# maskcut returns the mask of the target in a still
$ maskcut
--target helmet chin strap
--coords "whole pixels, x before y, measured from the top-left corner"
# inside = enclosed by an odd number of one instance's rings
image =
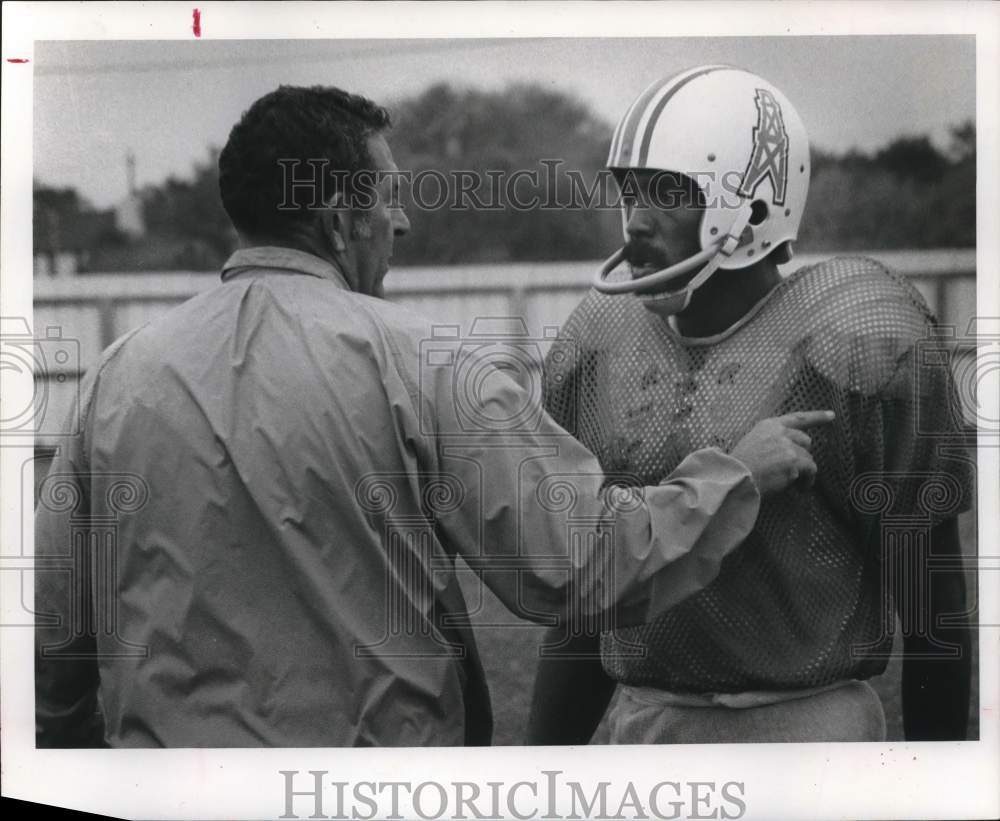
[[[680,290],[648,294],[638,293],[638,297],[646,308],[662,316],[670,316],[679,313],[688,307],[695,291],[717,271],[724,257],[723,253],[716,253],[708,263]]]
[[[720,241],[676,264],[635,280],[610,282],[605,278],[626,260],[624,246],[607,259],[595,276],[592,285],[599,292],[609,294],[636,293],[647,308],[663,316],[675,314],[687,308],[695,290],[705,283],[720,266],[738,247],[740,238],[749,222],[751,211],[749,202],[743,202],[728,232]],[[680,290],[668,291],[664,286],[669,282],[694,270],[703,265],[693,278]]]

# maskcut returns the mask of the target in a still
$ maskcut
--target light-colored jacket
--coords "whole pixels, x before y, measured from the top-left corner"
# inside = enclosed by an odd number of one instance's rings
[[[640,624],[708,584],[754,524],[760,498],[744,465],[714,449],[695,452],[660,486],[640,492],[609,489],[595,457],[541,411],[540,399],[493,367],[504,340],[461,339],[396,305],[351,292],[334,266],[301,251],[264,247],[237,251],[226,265],[222,283],[113,344],[81,387],[79,435],[67,439],[43,484],[36,516],[37,726],[40,746],[81,743],[99,701],[105,741],[112,746],[257,746],[452,745],[489,742],[488,698],[454,573],[458,555],[511,610],[531,620],[574,613]]]

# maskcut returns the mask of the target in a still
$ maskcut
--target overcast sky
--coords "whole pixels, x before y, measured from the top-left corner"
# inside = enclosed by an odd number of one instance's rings
[[[135,151],[139,184],[161,182],[169,173],[185,177],[210,144],[222,146],[233,123],[254,99],[281,84],[333,84],[389,104],[441,80],[467,86],[498,88],[515,81],[535,81],[579,95],[612,126],[636,95],[653,80],[694,64],[724,62],[757,72],[781,87],[798,108],[814,144],[833,150],[875,148],[902,134],[930,133],[941,146],[946,145],[949,126],[975,116],[975,58],[973,37],[916,36],[896,37],[857,37],[608,39],[292,41],[282,40],[222,41],[65,42],[36,44],[34,67],[34,174],[48,185],[73,186],[98,207],[110,206],[126,195],[125,153]]]

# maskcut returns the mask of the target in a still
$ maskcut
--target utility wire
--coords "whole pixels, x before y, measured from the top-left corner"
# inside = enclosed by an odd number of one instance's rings
[[[363,59],[383,59],[405,54],[427,54],[453,52],[460,50],[502,47],[515,43],[525,42],[525,38],[513,38],[499,41],[492,38],[488,40],[468,39],[411,43],[405,46],[391,45],[376,47],[373,43],[393,43],[391,40],[360,41],[335,40],[338,50],[346,43],[357,43],[357,48],[335,53],[299,53],[227,59],[185,60],[167,60],[112,64],[84,65],[46,64],[40,61],[35,62],[34,76],[70,76],[112,74],[127,74],[151,72],[194,71],[248,67],[277,64],[329,63]]]

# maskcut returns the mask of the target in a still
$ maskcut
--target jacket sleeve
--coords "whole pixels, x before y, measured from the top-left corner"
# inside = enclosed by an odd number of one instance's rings
[[[35,698],[36,746],[40,748],[105,747],[104,722],[98,707],[99,674],[97,641],[100,612],[94,599],[95,569],[91,561],[96,546],[84,523],[89,521],[92,480],[86,442],[91,407],[95,401],[101,370],[136,331],[131,331],[112,344],[81,382],[77,401],[64,423],[56,454],[40,486],[35,513],[35,605]]]
[[[647,622],[709,584],[717,576],[723,558],[746,538],[756,521],[760,499],[747,467],[714,448],[691,453],[658,487],[630,488],[609,485],[595,456],[542,411],[540,392],[527,390],[493,368],[486,355],[459,352],[449,368],[425,369],[420,402],[432,402],[436,429],[432,437],[437,468],[459,487],[463,502],[438,517],[438,523],[453,547],[512,611],[524,618],[542,622],[568,612],[603,620],[603,629]]]
[[[35,514],[35,696],[36,744],[39,748],[95,747],[104,746],[103,723],[98,711],[97,696],[99,678],[89,571],[86,565],[87,550],[75,550],[72,542],[73,518],[85,512],[89,505],[82,430],[81,402],[63,428],[64,433],[45,478],[41,483]],[[93,385],[88,378],[80,390],[82,394]],[[79,419],[80,428],[71,423]]]

